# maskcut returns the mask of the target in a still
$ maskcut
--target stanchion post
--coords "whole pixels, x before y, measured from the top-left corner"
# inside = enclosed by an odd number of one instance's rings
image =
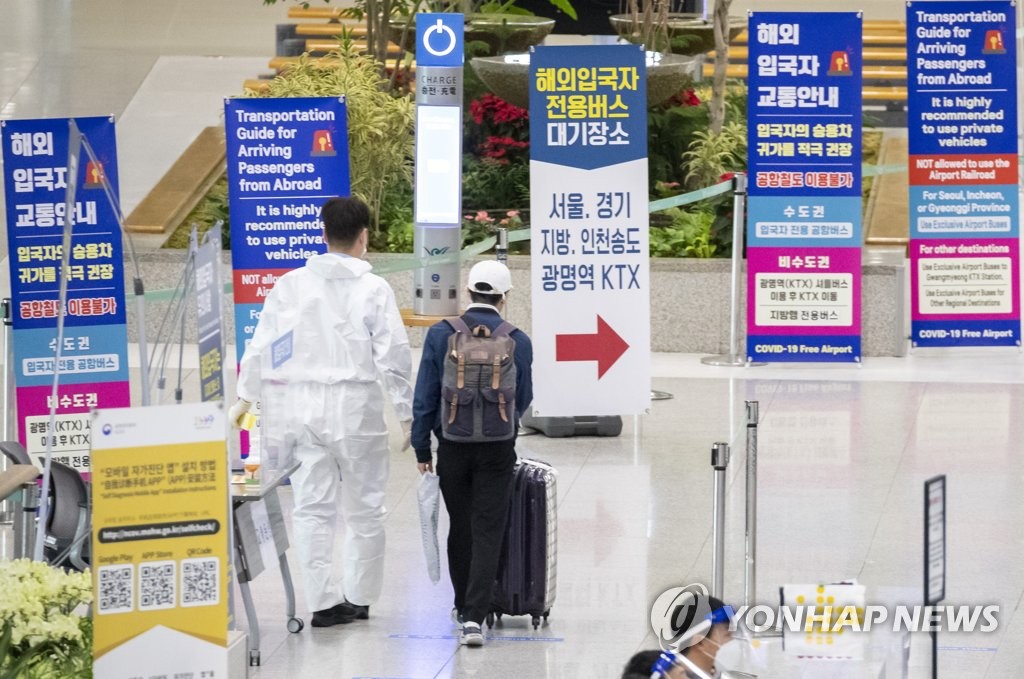
[[[144,284],[140,276],[136,276],[133,281],[134,294],[136,302],[136,316],[137,340],[139,349],[141,401],[143,406],[149,406],[151,401],[149,374],[148,346],[147,346],[145,309],[145,293]]]
[[[14,365],[12,358],[12,341],[13,329],[12,304],[11,298],[3,298],[1,302],[3,317],[3,346],[4,368],[3,379],[4,409],[2,418],[3,440],[12,440],[16,437],[12,434],[11,423],[15,410],[13,406],[14,402],[11,391],[11,380],[13,376]]]
[[[508,255],[508,229],[505,227],[500,227],[497,229],[495,250],[496,254],[496,259],[500,262],[507,265]]]
[[[745,561],[744,604],[749,607],[754,606],[756,598],[757,504],[757,450],[759,407],[759,401],[746,401],[746,456]]]
[[[723,600],[724,580],[725,522],[726,498],[726,472],[730,455],[729,444],[717,441],[712,447],[711,462],[714,472],[713,525],[712,586],[712,596]]]
[[[703,357],[701,363],[716,366],[739,366],[748,365],[745,359],[745,352],[739,348],[739,298],[741,287],[742,250],[743,251],[747,188],[747,176],[741,172],[734,175],[733,224],[733,233],[731,267],[730,300],[730,326],[728,354]]]
[[[35,481],[22,486],[20,507],[15,513],[13,525],[14,546],[12,551],[14,559],[26,558],[32,559],[35,551],[36,533],[36,515],[40,499],[40,489]]]
[[[12,396],[10,388],[12,373],[14,366],[11,357],[11,341],[12,329],[11,298],[3,298],[0,302],[3,315],[3,336],[2,341],[3,363],[3,397],[2,434],[3,440],[12,440],[10,433],[10,422],[12,417],[14,400]],[[0,524],[8,524],[12,522],[14,512],[12,499],[0,501]],[[9,465],[6,456],[0,455],[0,471],[6,470]]]

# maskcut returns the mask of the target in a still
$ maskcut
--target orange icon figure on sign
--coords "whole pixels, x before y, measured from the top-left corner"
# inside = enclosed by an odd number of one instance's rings
[[[86,166],[86,172],[84,188],[101,188],[104,176],[104,172],[102,163],[98,161],[89,161]]]
[[[1001,31],[997,29],[986,31],[984,46],[982,52],[984,54],[1005,54],[1005,50]]]
[[[313,147],[311,155],[316,156],[332,156],[336,155],[330,131],[328,130],[318,130],[314,132],[313,143]]]
[[[835,75],[848,76],[852,75],[850,68],[850,63],[848,54],[844,51],[834,51],[831,56],[830,65],[828,75]]]

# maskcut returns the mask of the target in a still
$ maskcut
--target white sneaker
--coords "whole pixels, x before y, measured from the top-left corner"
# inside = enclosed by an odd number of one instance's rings
[[[463,624],[463,619],[457,608],[453,607],[451,611],[450,617],[452,622],[456,627],[461,628]]]
[[[460,640],[460,644],[472,647],[481,647],[484,643],[484,637],[480,625],[473,622],[467,622],[463,624]]]

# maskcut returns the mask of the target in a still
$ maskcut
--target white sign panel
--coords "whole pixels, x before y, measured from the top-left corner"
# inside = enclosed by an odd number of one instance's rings
[[[532,53],[530,75],[532,275],[534,413],[539,416],[629,415],[646,412],[650,399],[650,328],[645,67],[643,53],[634,46],[540,47]]]

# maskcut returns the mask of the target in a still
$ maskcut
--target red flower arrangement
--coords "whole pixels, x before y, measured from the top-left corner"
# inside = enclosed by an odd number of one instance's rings
[[[680,91],[668,100],[667,105],[676,106],[697,106],[701,104],[700,100],[697,96],[693,88],[689,88]]]
[[[472,137],[476,140],[475,149],[483,159],[500,164],[507,164],[514,161],[526,161],[528,157],[529,115],[527,110],[510,104],[490,92],[470,102],[470,114],[478,129],[472,131]]]
[[[513,159],[517,158],[521,154],[528,154],[529,145],[529,141],[519,141],[509,137],[503,137],[489,136],[479,147],[480,152],[484,159],[490,159],[501,164],[507,164]]]

